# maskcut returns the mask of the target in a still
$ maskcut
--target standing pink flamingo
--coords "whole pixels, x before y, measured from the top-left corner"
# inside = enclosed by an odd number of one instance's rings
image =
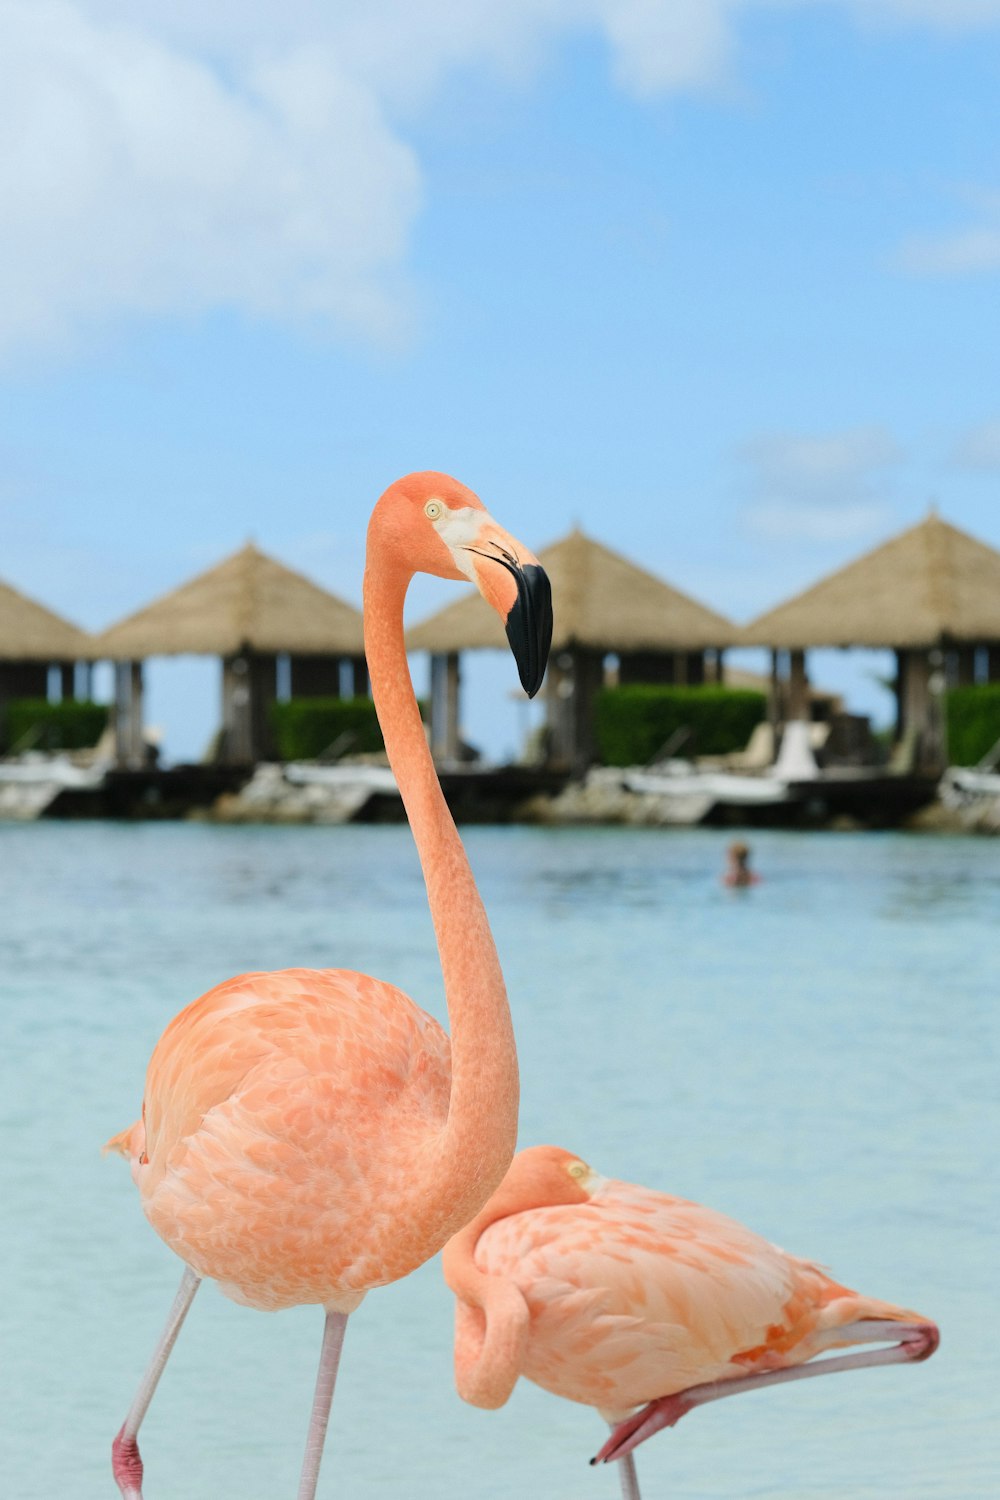
[[[396,987],[353,971],[300,969],[240,976],[214,988],[177,1015],[158,1042],[149,1064],[141,1120],[108,1144],[128,1156],[148,1221],[187,1265],[167,1324],[113,1447],[113,1471],[124,1500],[141,1500],[142,1471],[136,1436],[197,1286],[206,1275],[237,1301],[263,1310],[318,1303],[326,1312],[321,1358],[298,1497],[313,1500],[347,1316],[371,1288],[402,1278],[428,1259],[482,1206],[510,1163],[516,1139],[518,1096],[517,1060],[503,979],[485,912],[432,764],[406,661],[403,631],[403,599],[414,571],[473,581],[502,617],[526,692],[535,694],[544,674],[552,626],[549,582],[533,555],[497,525],[472,491],[443,474],[424,472],[396,481],[379,500],[370,519],[364,589],[365,646],[376,708],[421,861],[443,974],[452,1039]]]
[[[640,1497],[631,1450],[699,1404],[780,1382],[871,1365],[922,1360],[938,1346],[938,1328],[918,1314],[858,1294],[832,1280],[819,1266],[787,1254],[736,1222],[691,1202],[596,1174],[582,1161],[558,1147],[542,1146],[520,1151],[491,1200],[444,1248],[445,1280],[456,1295],[455,1373],[459,1394],[471,1404],[490,1409],[504,1405],[520,1374],[557,1395],[597,1408],[615,1430],[592,1462],[619,1460],[624,1500]],[[891,1340],[890,1347],[805,1363],[826,1350]]]

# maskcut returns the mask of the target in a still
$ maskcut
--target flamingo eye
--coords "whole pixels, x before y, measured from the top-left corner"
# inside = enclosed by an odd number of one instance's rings
[[[435,499],[431,499],[424,505],[424,513],[432,521],[440,517],[443,511],[443,505],[441,501]]]
[[[587,1174],[588,1169],[584,1163],[580,1162],[575,1162],[567,1168],[569,1175],[576,1179],[581,1179]]]

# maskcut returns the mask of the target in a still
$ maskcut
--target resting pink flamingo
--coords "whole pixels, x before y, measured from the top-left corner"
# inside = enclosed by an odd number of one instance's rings
[[[871,1365],[923,1360],[938,1346],[938,1329],[921,1315],[858,1294],[832,1280],[819,1266],[787,1254],[733,1220],[696,1204],[632,1184],[601,1178],[580,1159],[557,1147],[542,1146],[520,1151],[490,1202],[446,1246],[442,1260],[446,1281],[456,1295],[455,1375],[459,1394],[471,1404],[491,1409],[505,1404],[520,1374],[553,1393],[598,1409],[615,1430],[592,1462],[620,1460],[624,1500],[639,1500],[632,1449],[700,1404],[780,1382]],[[805,1363],[826,1350],[893,1340],[892,1346]]]
[[[142,1470],[136,1435],[201,1278],[214,1278],[232,1299],[263,1310],[318,1303],[326,1314],[319,1372],[298,1496],[313,1500],[346,1319],[370,1289],[405,1276],[435,1253],[477,1211],[502,1178],[515,1147],[518,1103],[517,1061],[503,978],[485,913],[432,764],[405,657],[403,599],[414,571],[473,581],[503,618],[525,690],[534,695],[544,674],[552,623],[548,580],[532,554],[495,523],[473,492],[441,473],[406,476],[383,493],[370,519],[364,589],[365,644],[375,705],[421,861],[443,974],[452,1037],[394,986],[352,971],[300,969],[242,976],[217,986],[174,1017],[154,1050],[147,1073],[142,1119],[108,1144],[129,1157],[147,1219],[187,1266],[168,1322],[113,1448],[113,1472],[125,1500],[141,1500]]]

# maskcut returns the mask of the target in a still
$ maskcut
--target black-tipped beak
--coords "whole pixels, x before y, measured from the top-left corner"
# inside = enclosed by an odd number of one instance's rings
[[[543,568],[538,563],[508,568],[516,580],[517,598],[506,619],[506,634],[517,665],[521,684],[529,697],[534,697],[543,681],[550,649],[553,625],[550,582]]]

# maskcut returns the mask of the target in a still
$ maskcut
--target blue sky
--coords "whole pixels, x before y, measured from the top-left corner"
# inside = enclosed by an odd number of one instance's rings
[[[0,576],[87,627],[100,628],[230,552],[248,537],[345,597],[359,601],[364,527],[372,500],[409,468],[442,467],[467,481],[514,532],[539,547],[576,524],[737,620],[745,620],[938,505],[947,518],[1000,547],[1000,0],[340,0],[288,0],[280,8],[250,0],[0,0]],[[171,754],[198,753],[215,723],[216,666],[184,661],[150,666],[150,718],[164,726]],[[468,733],[497,752],[514,745],[511,668],[500,659],[469,664]],[[868,677],[878,660],[824,652],[813,674],[878,714],[888,706]],[[414,592],[413,618],[453,594],[429,582]]]

